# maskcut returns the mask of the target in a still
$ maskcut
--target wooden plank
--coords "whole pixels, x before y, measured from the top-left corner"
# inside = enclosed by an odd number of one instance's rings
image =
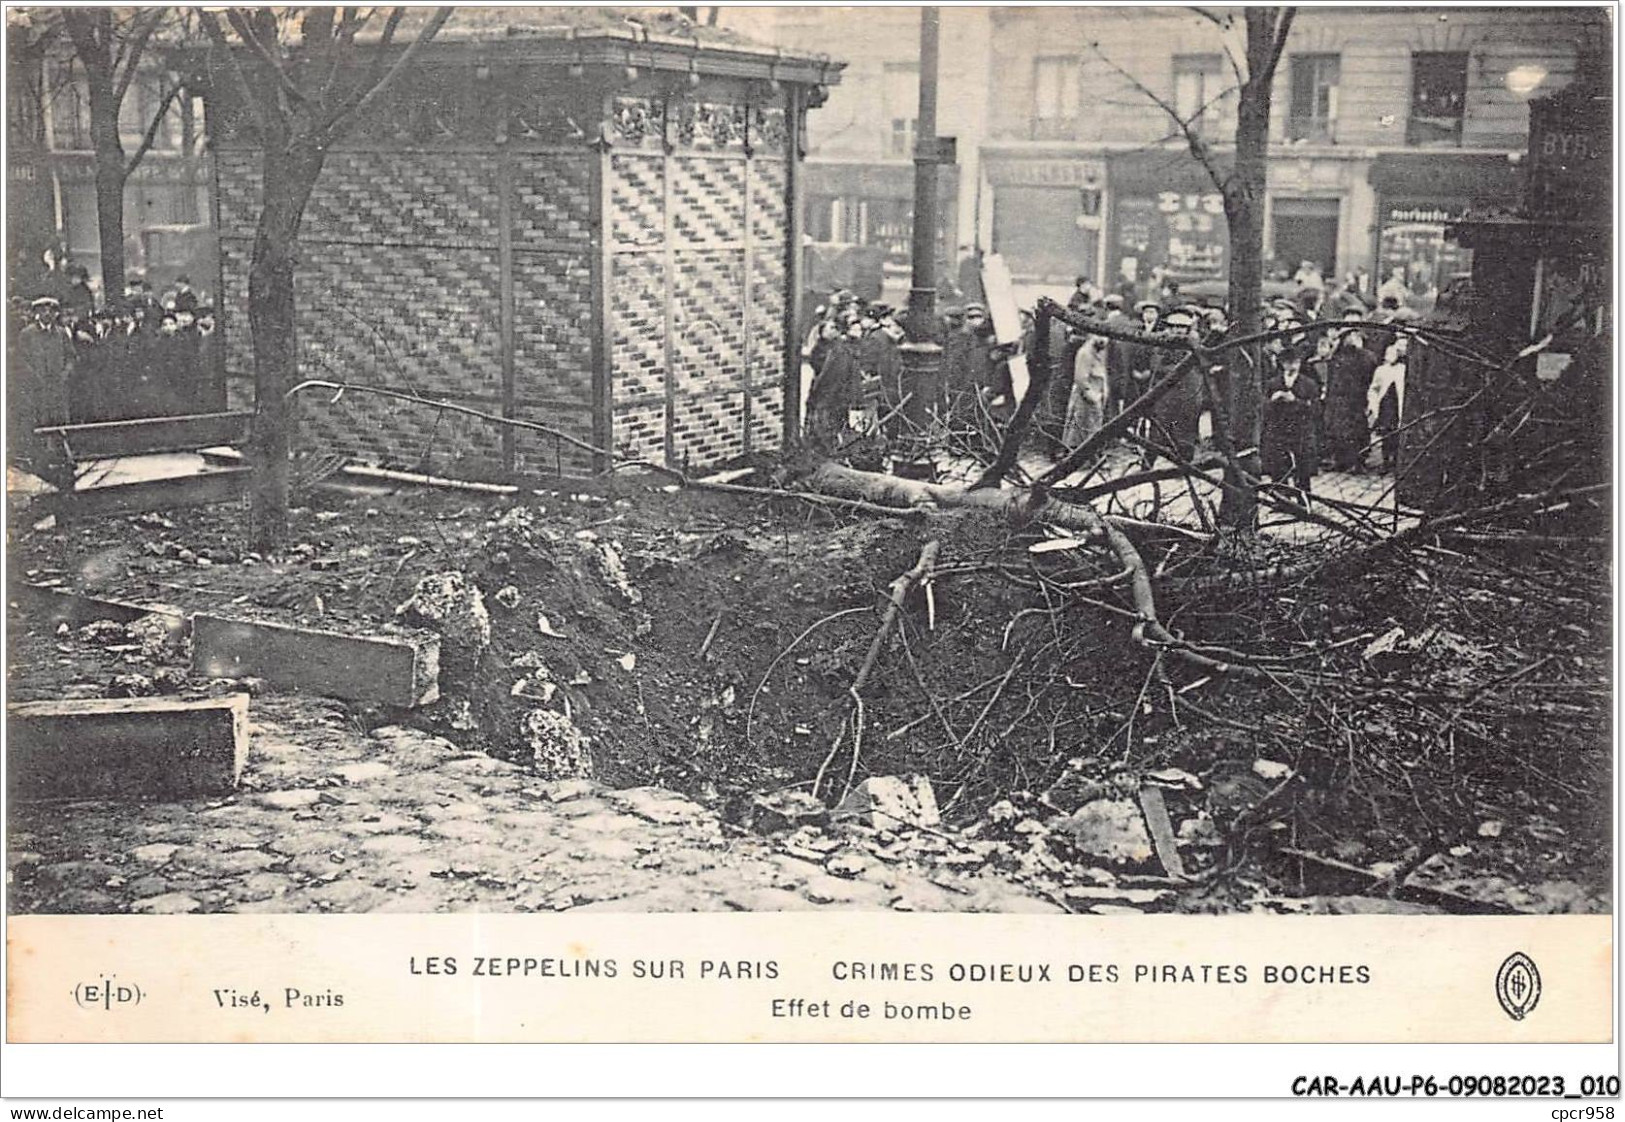
[[[1012,277],[1000,254],[991,254],[984,259],[981,272],[986,302],[997,341],[1001,344],[1019,342],[1023,337]],[[1020,354],[1009,357],[1008,364],[1012,387],[1013,404],[1019,403],[1026,393],[1030,380],[1025,356]]]
[[[1162,791],[1153,785],[1140,788],[1139,799],[1157,857],[1169,877],[1182,881],[1186,875],[1171,824]]]
[[[124,623],[155,614],[173,618],[182,627],[186,627],[186,617],[178,609],[165,605],[146,605],[77,593],[67,589],[53,588],[22,582],[11,585],[10,601],[26,613],[46,616],[53,624],[64,622],[75,625],[103,619]]]
[[[44,427],[35,430],[36,434],[65,442],[70,455],[77,461],[176,451],[189,451],[212,446],[229,446],[245,443],[250,437],[253,414],[248,412],[226,412]]]
[[[590,205],[590,225],[594,242],[590,271],[590,287],[593,316],[590,328],[591,362],[592,429],[594,446],[607,451],[614,447],[614,403],[612,362],[614,282],[612,232],[612,148],[607,144],[602,146],[592,166]],[[612,470],[613,465],[607,454],[595,453],[593,457],[593,473],[602,475]],[[606,93],[601,110],[609,120],[612,105]]]
[[[505,148],[498,157],[499,233],[499,313],[502,415],[510,419],[516,417],[516,322],[514,248],[514,186],[515,172],[513,155]],[[504,472],[510,475],[516,470],[516,429],[505,425],[501,432],[502,463]],[[507,120],[506,94],[502,94],[501,119]]]
[[[88,515],[118,515],[158,511],[241,500],[247,493],[251,470],[246,467],[204,471],[198,474],[139,481],[58,493],[43,497],[40,501],[50,511],[61,517],[82,517]]]
[[[13,800],[74,798],[147,799],[197,798],[227,793],[236,786],[248,753],[248,697],[244,693],[226,697],[192,700],[165,698],[99,699],[33,702],[7,706],[8,793]]]
[[[803,189],[800,144],[800,120],[805,111],[802,94],[797,87],[787,86],[786,96],[785,279],[785,296],[783,330],[783,448],[790,449],[799,444],[802,421],[802,330],[801,302],[804,283],[802,252],[803,227],[802,200]]]
[[[414,707],[430,703],[438,698],[439,636],[424,633],[361,636],[268,622],[234,619],[198,614],[193,617],[192,674],[207,677],[239,678],[257,677],[282,688],[400,707]]]

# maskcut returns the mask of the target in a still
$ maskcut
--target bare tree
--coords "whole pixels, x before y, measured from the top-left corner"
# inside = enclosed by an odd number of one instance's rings
[[[298,380],[294,265],[302,217],[330,148],[403,72],[450,18],[452,8],[437,8],[404,51],[393,51],[396,35],[408,8],[390,8],[374,41],[368,26],[381,9],[311,7],[307,8],[225,8],[225,27],[215,9],[200,12],[204,30],[217,48],[236,91],[246,123],[257,136],[262,155],[262,206],[257,221],[249,272],[248,311],[255,375],[254,480],[250,536],[256,550],[274,550],[286,536],[290,474],[291,412],[285,394]],[[357,42],[369,30],[369,42]]]
[[[1236,114],[1233,157],[1227,168],[1198,124],[1212,103],[1199,107],[1193,115],[1182,115],[1175,105],[1108,58],[1095,43],[1096,54],[1168,115],[1222,197],[1229,235],[1228,299],[1232,329],[1239,337],[1258,333],[1262,303],[1263,263],[1263,219],[1269,127],[1274,77],[1296,14],[1294,7],[1245,7],[1239,13],[1197,8],[1190,9],[1217,29],[1235,82]],[[1256,346],[1236,357],[1229,370],[1223,424],[1233,455],[1228,457],[1227,472],[1235,486],[1227,487],[1220,518],[1230,527],[1254,526],[1257,510],[1253,489],[1244,485],[1246,476],[1258,477],[1262,414],[1262,362]]]
[[[125,285],[124,194],[127,181],[153,146],[182,84],[171,72],[157,107],[151,111],[135,151],[126,156],[120,126],[123,105],[144,70],[163,69],[151,67],[154,44],[163,32],[176,25],[173,10],[165,7],[131,9],[64,7],[58,12],[87,85],[90,135],[94,153],[98,229],[103,290],[109,303],[122,301]]]

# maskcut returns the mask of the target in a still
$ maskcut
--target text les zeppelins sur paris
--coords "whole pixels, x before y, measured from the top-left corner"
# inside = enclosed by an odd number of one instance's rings
[[[1304,988],[1370,985],[1373,968],[1360,962],[1223,962],[909,961],[840,959],[824,962],[789,963],[773,959],[572,957],[567,955],[411,955],[407,964],[409,974],[427,979],[477,978],[614,984],[630,982],[707,986],[714,984],[765,984],[763,1013],[776,1020],[968,1021],[975,1016],[975,995],[991,991],[1051,986],[1073,991],[1122,985],[1177,990],[1211,986]]]

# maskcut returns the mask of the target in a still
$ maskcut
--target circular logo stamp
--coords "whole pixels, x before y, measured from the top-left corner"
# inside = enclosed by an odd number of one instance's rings
[[[1495,987],[1498,1000],[1508,1016],[1515,1020],[1522,1020],[1536,1007],[1541,994],[1541,982],[1539,973],[1532,959],[1524,952],[1514,952],[1503,962],[1497,974]]]

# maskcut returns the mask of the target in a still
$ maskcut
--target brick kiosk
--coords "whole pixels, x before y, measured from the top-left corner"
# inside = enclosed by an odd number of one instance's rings
[[[780,446],[796,419],[799,343],[795,335],[803,120],[841,69],[826,58],[737,43],[715,44],[639,31],[629,26],[436,40],[328,156],[304,217],[298,274],[300,377],[384,386],[548,426],[621,456],[699,467]],[[476,478],[603,471],[607,462],[555,437],[374,395],[314,393],[297,398],[296,453]],[[207,94],[215,173],[227,372],[239,390],[253,386],[246,303],[261,157],[239,119],[232,82],[213,80]]]

